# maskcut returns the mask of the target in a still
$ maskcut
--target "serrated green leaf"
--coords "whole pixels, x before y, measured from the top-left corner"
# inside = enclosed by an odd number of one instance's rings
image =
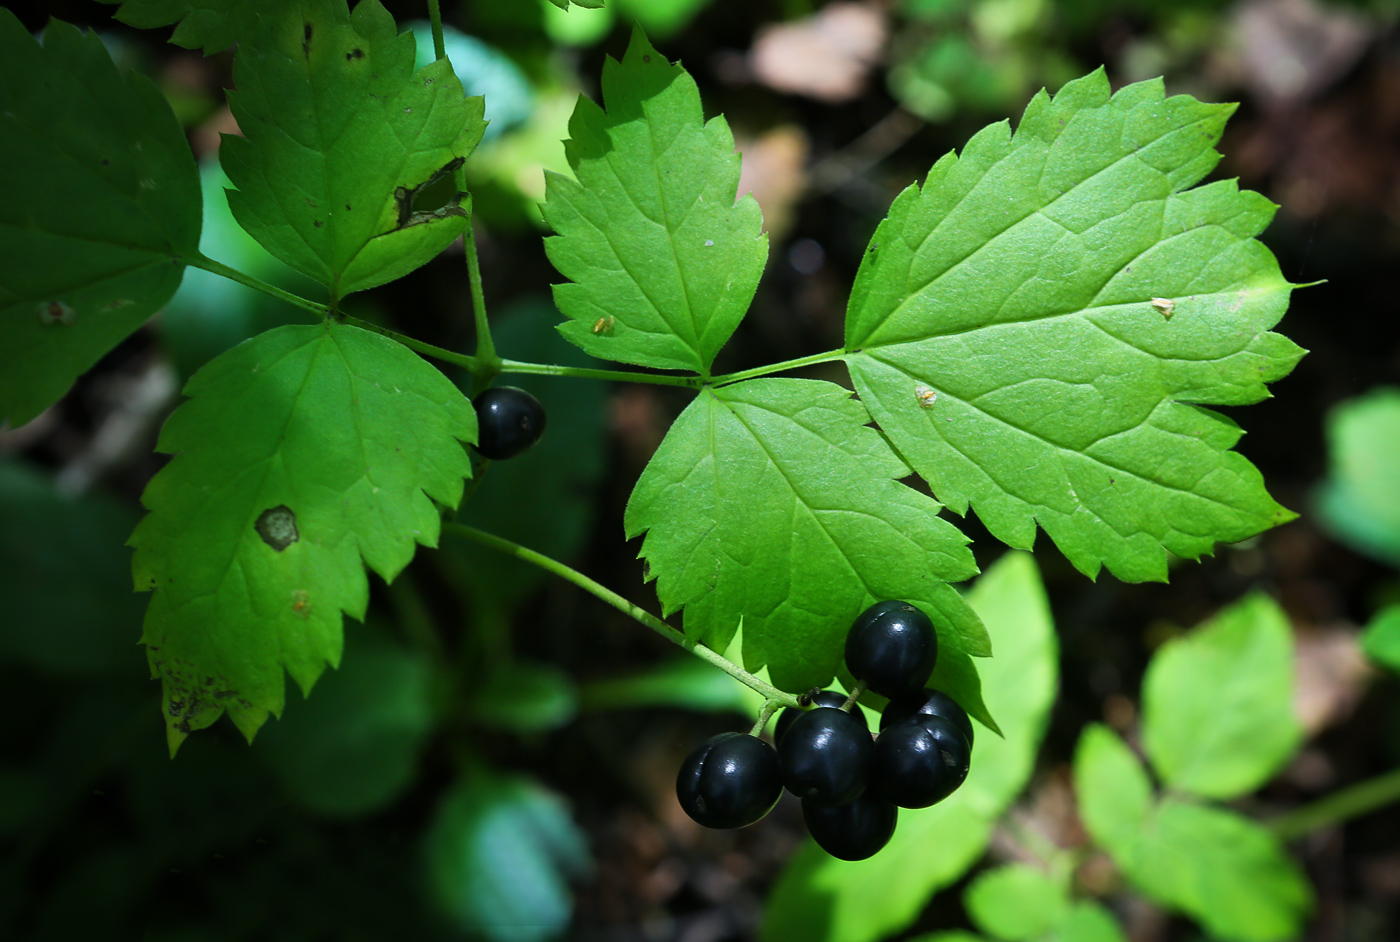
[[[273,12],[282,0],[98,0],[105,4],[122,4],[113,17],[135,28],[158,28],[178,23],[170,40],[174,44],[191,49],[203,49],[207,56],[253,35],[259,12]]]
[[[432,728],[431,669],[424,659],[368,628],[347,632],[343,663],[318,683],[315,698],[292,704],[280,721],[263,730],[257,746],[295,800],[321,814],[340,817],[364,814],[388,805],[414,781],[418,758]]]
[[[448,61],[438,61],[414,73],[415,44],[411,33],[401,34],[378,0],[364,0],[349,14],[344,0],[294,0],[260,20],[257,42],[241,42],[233,73],[238,88],[228,96],[244,137],[226,136],[219,152],[222,165],[237,189],[229,192],[230,207],[239,223],[274,255],[328,287],[334,299],[399,278],[428,261],[460,235],[469,219],[456,198],[437,210],[424,211],[413,205],[414,191],[460,164],[480,140],[484,131],[482,99],[466,99]]]
[[[475,414],[468,400],[438,371],[394,341],[348,326],[284,326],[239,345],[207,364],[186,385],[187,400],[168,419],[156,448],[176,456],[150,483],[141,499],[150,512],[132,535],[136,587],[153,592],[143,634],[153,675],[162,679],[168,738],[173,751],[191,730],[207,727],[226,711],[250,740],[269,714],[280,714],[284,701],[284,666],[306,693],[327,665],[339,663],[342,611],[362,620],[368,599],[365,564],[389,581],[410,561],[417,543],[435,546],[441,524],[436,502],[455,507],[471,467],[462,442],[475,442]]]
[[[24,424],[59,398],[79,375],[149,318],[178,288],[183,267],[178,258],[197,251],[201,206],[197,170],[182,129],[159,91],[145,76],[119,74],[98,36],[52,20],[40,46],[8,9],[0,9],[0,179],[7,181],[6,198],[0,202],[0,424]]]
[[[1084,728],[1075,752],[1073,767],[1075,789],[1080,817],[1088,833],[1120,863],[1131,858],[1139,834],[1152,808],[1152,787],[1145,771],[1136,756],[1114,732],[1098,723]]]
[[[1368,625],[1362,637],[1362,646],[1365,653],[1371,660],[1395,673],[1400,673],[1400,603],[1381,610]]]
[[[555,286],[555,304],[570,319],[559,328],[568,339],[597,357],[659,368],[688,370],[707,375],[715,356],[741,320],[753,296],[768,253],[759,207],[750,194],[735,203],[740,167],[731,132],[722,116],[705,123],[695,80],[655,51],[638,29],[622,62],[608,58],[601,81],[607,111],[581,96],[570,123],[566,154],[578,181],[548,172],[543,214],[557,235],[544,241],[551,263],[572,282]]]
[[[809,841],[790,862],[772,891],[760,934],[765,942],[802,939],[808,942],[870,942],[898,932],[914,920],[935,891],[956,881],[986,848],[998,819],[1028,781],[1055,697],[1058,659],[1057,642],[1047,600],[1032,558],[1011,552],[989,568],[969,593],[969,601],[985,625],[998,653],[981,667],[987,704],[1005,728],[1005,738],[979,737],[972,756],[970,772],[962,787],[942,803],[923,810],[900,810],[898,827],[888,846],[867,861],[849,862],[831,858]]]
[[[1270,779],[1293,755],[1302,738],[1301,726],[1293,711],[1294,679],[1292,631],[1286,615],[1272,599],[1257,593],[1226,609],[1199,628],[1162,646],[1147,669],[1143,687],[1143,746],[1163,782],[1169,786],[1211,798],[1230,799],[1251,792]]]
[[[1154,900],[1186,912],[1201,923],[1213,937],[1230,942],[1276,942],[1296,938],[1313,903],[1309,883],[1269,830],[1235,813],[1168,798],[1148,818],[1130,857],[1115,860],[1133,883]]]
[[[624,518],[628,538],[647,533],[642,550],[666,615],[684,606],[686,632],[717,651],[726,648],[742,617],[744,628],[744,662],[750,671],[766,665],[776,686],[792,691],[827,685],[841,662],[845,636],[854,617],[875,600],[898,597],[920,605],[935,621],[941,643],[962,650],[970,643],[954,636],[942,608],[966,604],[944,583],[967,578],[976,570],[964,536],[937,516],[939,504],[898,482],[908,471],[868,423],[865,408],[838,385],[811,380],[761,379],[703,391],[675,422],[631,494]]]
[[[575,825],[559,798],[529,779],[476,767],[445,796],[428,833],[426,851],[431,886],[438,903],[458,925],[491,942],[541,942],[555,937],[567,927],[573,907],[567,879],[588,872],[589,862],[584,836]]]
[[[101,495],[64,496],[51,477],[24,462],[0,459],[0,595],[5,610],[0,634],[0,658],[19,661],[39,670],[62,675],[91,675],[133,669],[141,614],[140,600],[131,592],[129,553],[120,544],[135,522],[136,513],[125,504]]]
[[[971,506],[995,536],[1017,548],[1031,547],[1038,523],[1080,571],[1094,577],[1103,564],[1122,580],[1166,580],[1166,552],[1195,559],[1219,541],[1238,541],[1295,516],[1269,498],[1257,469],[1230,449],[1242,433],[1231,420],[1195,404],[1243,405],[1267,397],[1266,384],[1287,375],[1303,351],[1269,329],[1283,316],[1291,287],[1256,236],[1272,217],[1274,205],[1226,180],[1187,190],[1217,163],[1214,145],[1233,106],[1204,104],[1185,96],[1165,98],[1160,80],[1128,86],[1113,95],[1101,70],[1067,85],[1052,99],[1043,92],[1032,100],[1014,137],[1005,123],[990,126],[934,165],[922,189],[912,186],[898,197],[873,237],[853,288],[847,319],[846,356],[856,388],[878,423],[941,501],[960,514]]]
[[[1326,418],[1330,470],[1319,494],[1318,508],[1325,526],[1350,546],[1392,565],[1400,566],[1400,491],[1395,482],[1400,480],[1400,388],[1383,387],[1338,405]]]
[[[978,875],[964,893],[964,903],[974,923],[984,932],[997,938],[1008,940],[1026,940],[1045,934],[1070,917],[1070,901],[1064,884],[1042,870],[1025,864],[1011,864],[986,871]]]

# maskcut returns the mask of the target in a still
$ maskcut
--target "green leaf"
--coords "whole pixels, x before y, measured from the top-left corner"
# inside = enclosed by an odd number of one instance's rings
[[[638,25],[650,35],[665,39],[674,35],[682,29],[702,10],[711,4],[714,0],[615,0],[613,7],[619,13],[634,18]]]
[[[275,11],[282,0],[98,0],[103,3],[122,5],[114,15],[117,20],[137,28],[158,28],[179,23],[169,41],[185,48],[203,49],[206,55],[220,51],[254,34],[258,14]]]
[[[900,810],[898,827],[888,847],[864,862],[846,862],[830,857],[809,841],[793,858],[773,888],[760,936],[767,942],[870,942],[899,932],[915,918],[935,891],[953,883],[983,854],[999,818],[1029,780],[1055,697],[1058,659],[1056,637],[1042,585],[1031,557],[1013,552],[1002,557],[975,585],[968,598],[985,625],[998,654],[981,667],[987,703],[1005,728],[1005,738],[979,737],[966,783],[944,802],[924,810]]]
[[[984,938],[975,934],[962,930],[951,930],[925,934],[911,938],[907,942],[985,942]]]
[[[1045,934],[1069,918],[1070,902],[1064,884],[1038,868],[1023,864],[1011,864],[983,872],[969,885],[963,900],[973,921],[981,930],[997,938],[1008,940],[1026,940]]]
[[[485,681],[473,689],[467,712],[474,721],[484,726],[524,733],[544,731],[566,725],[577,715],[578,697],[573,683],[568,675],[554,666],[542,663],[514,662],[491,665]]]
[[[315,698],[292,704],[280,721],[264,730],[257,744],[292,797],[310,809],[331,816],[357,816],[387,806],[415,780],[419,755],[433,726],[430,667],[423,659],[368,628],[348,632],[341,666],[318,682]]]
[[[754,705],[761,707],[763,701],[748,688],[712,665],[693,656],[686,655],[668,659],[653,667],[631,674],[588,683],[580,690],[580,707],[585,710],[619,709],[645,707],[675,707],[705,712],[729,712],[752,714]]]
[[[328,287],[334,299],[399,278],[430,260],[462,233],[469,217],[456,198],[431,211],[414,205],[415,190],[460,165],[484,134],[482,100],[463,98],[460,84],[445,59],[413,72],[415,45],[411,33],[399,34],[393,19],[376,0],[364,0],[349,14],[344,0],[296,0],[261,19],[257,41],[241,43],[233,72],[237,89],[228,96],[244,137],[226,136],[220,150],[221,163],[237,189],[229,193],[230,206],[238,222],[274,255]]]
[[[1049,938],[1048,942],[1126,942],[1126,938],[1121,927],[1112,915],[1097,903],[1082,901],[1075,905],[1073,911]]]
[[[1327,417],[1327,432],[1330,468],[1319,495],[1318,509],[1327,528],[1351,546],[1391,565],[1400,566],[1400,489],[1394,485],[1400,478],[1400,388],[1384,387],[1338,405]]]
[[[607,111],[581,96],[570,123],[566,154],[578,181],[548,172],[544,217],[558,235],[545,240],[549,260],[571,283],[555,286],[555,302],[569,320],[559,327],[567,338],[595,356],[634,364],[708,374],[712,361],[748,309],[768,254],[759,207],[750,194],[734,202],[741,168],[729,127],[722,116],[705,123],[696,83],[682,68],[669,64],[637,29],[622,62],[608,58],[601,80]]]
[[[180,256],[195,253],[199,238],[201,202],[197,170],[184,133],[157,87],[140,74],[120,75],[97,35],[51,20],[41,48],[9,10],[0,8],[0,179],[7,181],[6,197],[0,204],[0,424],[23,425],[58,399],[80,374],[141,325],[173,294],[181,280]]]
[[[1196,404],[1244,405],[1267,397],[1266,384],[1287,375],[1303,351],[1269,329],[1283,315],[1291,289],[1270,252],[1255,240],[1276,207],[1227,180],[1189,190],[1219,159],[1213,147],[1233,107],[1164,96],[1160,79],[1132,85],[1112,95],[1102,70],[1032,100],[1014,137],[1005,123],[990,126],[934,165],[922,189],[912,185],[898,197],[873,237],[853,288],[847,317],[846,356],[856,388],[879,425],[941,501],[960,514],[971,506],[996,537],[1018,548],[1031,548],[1038,523],[1078,569],[1093,577],[1103,565],[1128,581],[1166,580],[1166,552],[1195,559],[1219,541],[1239,541],[1295,516],[1268,497],[1257,469],[1230,449],[1242,433],[1233,421]]]
[[[0,632],[0,657],[59,675],[89,675],[140,668],[132,659],[137,653],[141,608],[139,598],[131,592],[129,552],[120,545],[135,523],[136,515],[126,504],[94,493],[77,497],[62,495],[50,477],[17,460],[0,460],[0,599],[4,599],[4,628]]]
[[[956,637],[942,610],[966,604],[945,582],[966,579],[976,570],[964,536],[937,516],[939,504],[898,482],[908,471],[873,428],[863,406],[838,385],[811,380],[761,379],[703,391],[675,422],[631,494],[624,519],[628,538],[647,532],[642,551],[666,615],[685,605],[685,632],[715,650],[724,650],[743,618],[745,666],[752,671],[766,664],[775,685],[790,691],[827,685],[842,660],[845,635],[855,615],[878,599],[899,598],[920,604],[935,622],[941,644],[965,650],[977,642]]]
[[[1187,913],[1202,923],[1213,937],[1232,942],[1280,942],[1297,937],[1313,902],[1309,883],[1269,830],[1234,813],[1177,800],[1165,800],[1145,824],[1133,853],[1125,859],[1114,858],[1130,880],[1154,900]]]
[[[1400,673],[1400,603],[1381,610],[1372,620],[1365,630],[1362,637],[1362,646],[1365,653],[1371,660],[1395,673]]]
[[[1143,692],[1143,746],[1165,785],[1208,797],[1227,800],[1251,792],[1268,780],[1294,755],[1303,734],[1293,709],[1294,685],[1292,626],[1276,602],[1257,593],[1228,608],[1197,629],[1162,646],[1146,671]]]
[[[531,780],[476,767],[445,796],[428,834],[426,850],[431,886],[439,904],[457,924],[492,942],[541,942],[559,935],[568,925],[573,905],[566,878],[588,872],[589,864],[585,839],[558,798]]]
[[[284,701],[284,666],[306,693],[327,664],[339,663],[342,611],[362,620],[369,597],[364,564],[389,581],[410,561],[417,543],[435,546],[441,525],[437,503],[456,506],[471,468],[462,442],[475,441],[475,415],[471,405],[445,377],[407,349],[379,335],[351,327],[327,325],[279,327],[232,349],[202,368],[185,387],[189,399],[166,421],[157,450],[177,455],[148,485],[142,500],[150,512],[132,535],[136,588],[153,590],[143,634],[153,675],[162,679],[168,739],[173,751],[191,730],[208,727],[225,710],[250,740],[269,713],[280,714]]]
[[[573,5],[579,7],[587,9],[599,9],[604,7],[604,0],[572,0]],[[562,10],[568,10],[571,0],[549,0]]]
[[[1126,744],[1111,730],[1099,724],[1091,724],[1082,732],[1074,757],[1074,782],[1080,817],[1087,831],[1122,866],[1124,860],[1130,859],[1152,807],[1152,786],[1140,762]]]

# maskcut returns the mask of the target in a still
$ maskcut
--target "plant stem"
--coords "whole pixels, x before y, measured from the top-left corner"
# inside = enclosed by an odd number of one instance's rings
[[[680,376],[629,371],[618,371],[539,364],[503,359],[501,363],[501,372],[555,376],[566,376],[593,379],[643,383],[700,388],[704,383],[701,377],[693,375]]]
[[[779,372],[832,361],[843,358],[847,353],[844,349],[821,353],[715,377],[709,380],[710,384],[718,386]]]
[[[415,351],[471,370],[475,369],[477,364],[475,358],[420,341],[411,337],[353,316],[345,316],[345,322],[366,330],[380,334],[394,340]]]
[[[326,317],[330,311],[327,305],[314,302],[265,282],[200,254],[189,256],[182,256],[182,260],[191,266],[217,274],[315,314],[320,318]]]
[[[468,219],[463,234],[473,313],[476,331],[476,346],[475,355],[477,364],[473,369],[473,375],[477,384],[484,385],[501,372],[502,362],[495,349],[487,316],[474,231],[474,200],[469,196],[467,201]],[[459,191],[465,188],[464,172],[459,168],[456,174]]]
[[[772,714],[783,706],[781,702],[771,699],[766,701],[755,723],[751,729],[749,735],[757,737],[761,735]]]
[[[719,668],[766,698],[783,706],[799,707],[796,697],[779,689],[728,660],[721,655],[691,639],[659,618],[565,564],[508,540],[470,526],[444,522],[443,532],[468,539],[535,565],[574,584],[640,622],[665,638]]]
[[[1292,840],[1322,828],[1365,815],[1400,799],[1400,768],[1388,773],[1360,782],[1282,815],[1268,822],[1268,826],[1278,838],[1284,841]]]
[[[428,0],[430,21],[435,51],[435,59],[440,60],[446,58],[445,46],[439,0]]]

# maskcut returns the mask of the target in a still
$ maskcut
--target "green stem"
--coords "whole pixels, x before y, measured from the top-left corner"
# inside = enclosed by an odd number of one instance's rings
[[[623,382],[631,382],[699,388],[705,383],[700,377],[693,375],[680,376],[637,372],[594,369],[530,363],[504,359],[500,363],[502,373],[515,373],[554,376],[562,376]]]
[[[327,305],[314,302],[265,282],[200,254],[180,257],[189,265],[217,274],[286,302],[315,314],[320,318],[326,317],[330,310]]]
[[[1267,825],[1279,839],[1286,841],[1296,839],[1321,828],[1351,820],[1400,800],[1400,768],[1358,783],[1273,819]]]
[[[345,322],[360,328],[377,333],[394,340],[419,353],[472,370],[477,368],[476,358],[420,341],[411,337],[353,316],[345,316]]]
[[[755,723],[750,731],[750,735],[757,737],[761,735],[767,723],[774,712],[783,707],[783,703],[771,699],[766,701]]]
[[[446,58],[445,46],[439,0],[428,0],[430,20],[435,52],[435,59],[440,60]]]
[[[722,670],[768,699],[784,706],[798,707],[796,697],[777,688],[747,671],[710,649],[696,642],[652,614],[563,563],[510,541],[470,526],[453,523],[443,523],[443,532],[468,539],[537,566],[572,583],[645,625],[663,637]]]
[[[718,386],[789,370],[841,359],[846,355],[846,351],[842,349],[803,357],[711,378],[709,382],[713,385]]]
[[[479,384],[485,385],[501,371],[502,361],[495,349],[486,310],[477,249],[474,234],[474,200],[468,197],[468,220],[463,234],[477,344],[475,353],[477,364],[472,373]],[[459,167],[457,178],[459,191],[465,188],[465,176]]]

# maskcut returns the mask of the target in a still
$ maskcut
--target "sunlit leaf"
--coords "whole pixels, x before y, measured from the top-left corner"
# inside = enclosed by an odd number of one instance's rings
[[[350,14],[344,0],[294,0],[261,19],[256,40],[241,43],[234,70],[236,88],[228,97],[243,136],[225,136],[219,158],[236,189],[228,194],[237,221],[279,259],[329,287],[333,299],[396,279],[424,264],[460,235],[468,219],[455,196],[441,207],[416,207],[415,191],[460,165],[484,133],[481,98],[466,99],[448,62],[439,60],[414,73],[415,44],[411,33],[401,33],[378,0],[362,0]]]
[[[1293,756],[1303,734],[1293,709],[1294,683],[1292,628],[1280,607],[1265,595],[1254,595],[1229,608],[1190,633],[1166,643],[1153,658],[1143,682],[1143,745],[1165,785],[1208,797],[1226,800],[1251,792],[1272,777]]]
[[[135,585],[152,593],[143,634],[153,675],[162,679],[169,743],[174,750],[190,731],[208,726],[226,710],[249,739],[270,713],[280,714],[284,700],[283,668],[307,691],[326,667],[340,661],[342,611],[362,620],[369,597],[365,565],[390,580],[409,562],[417,544],[435,545],[441,525],[438,504],[456,506],[471,468],[462,442],[475,441],[475,414],[469,402],[442,374],[396,342],[351,326],[284,326],[241,344],[207,364],[185,387],[189,398],[167,421],[157,448],[176,457],[149,483],[142,500],[150,512],[133,533]]]
[[[1400,388],[1384,387],[1343,403],[1330,412],[1327,421],[1329,473],[1320,491],[1318,505],[1322,521],[1346,543],[1378,559],[1400,567],[1400,490],[1395,483],[1400,480]]]
[[[0,9],[0,179],[7,181],[6,197],[0,203],[0,424],[22,425],[58,399],[81,373],[146,321],[177,290],[183,269],[180,257],[197,252],[201,213],[199,178],[184,132],[157,87],[143,75],[119,73],[97,35],[51,20],[41,47],[8,9]]]
[[[1370,659],[1396,673],[1400,673],[1400,605],[1392,605],[1380,611],[1368,625],[1362,637],[1363,649]]]
[[[964,902],[975,924],[983,931],[996,938],[1008,940],[1024,940],[1041,936],[1067,919],[1071,910],[1066,886],[1043,870],[1024,864],[1013,864],[986,871],[978,875],[969,886],[964,896]]]
[[[1119,737],[1105,726],[1093,724],[1083,730],[1074,757],[1074,781],[1080,818],[1089,834],[1119,861],[1130,858],[1141,830],[1152,808],[1152,786],[1139,760]]]
[[[1270,252],[1254,238],[1272,218],[1274,205],[1226,180],[1190,190],[1220,159],[1213,147],[1233,107],[1165,96],[1160,79],[1128,86],[1113,95],[1101,70],[1032,100],[1014,136],[1006,123],[989,126],[932,168],[924,185],[903,191],[872,238],[852,292],[846,327],[846,358],[858,392],[880,426],[941,501],[960,514],[971,506],[995,536],[1015,547],[1030,548],[1039,524],[1080,571],[1093,576],[1104,565],[1123,580],[1166,580],[1166,552],[1195,559],[1219,542],[1243,539],[1293,517],[1267,494],[1258,471],[1231,449],[1242,432],[1232,421],[1197,404],[1244,405],[1267,397],[1266,384],[1287,375],[1303,351],[1270,329],[1283,315],[1291,289]]]

